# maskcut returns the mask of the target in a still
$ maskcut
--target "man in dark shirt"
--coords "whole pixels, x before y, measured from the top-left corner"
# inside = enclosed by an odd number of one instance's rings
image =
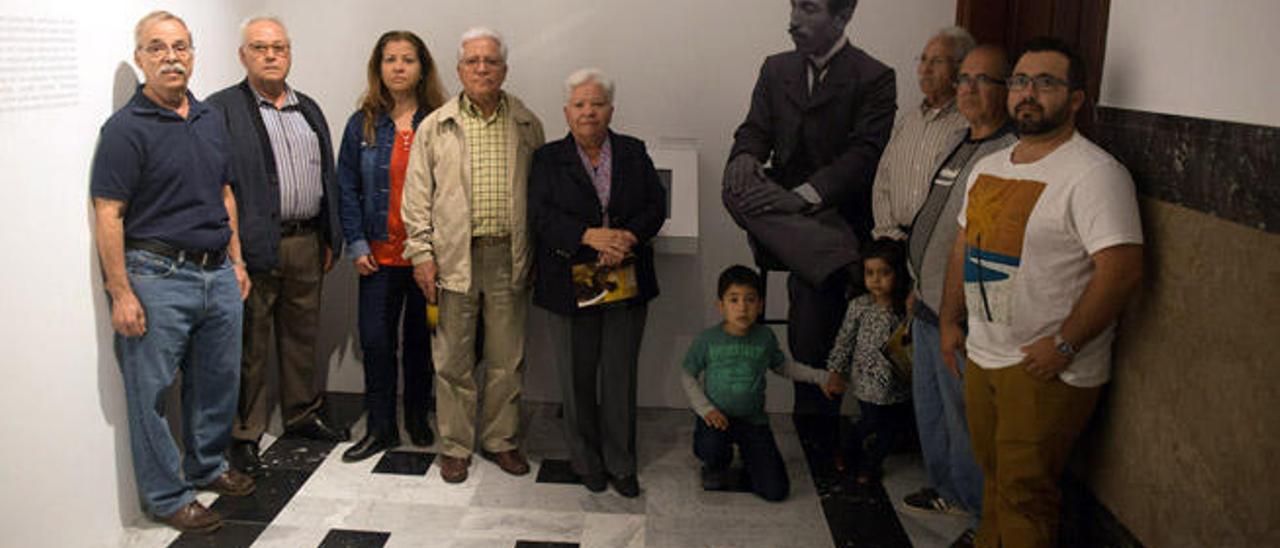
[[[135,61],[147,78],[128,104],[104,123],[93,163],[90,188],[96,215],[96,242],[110,299],[116,349],[125,388],[133,464],[138,488],[147,512],[180,530],[206,532],[220,527],[221,518],[194,499],[196,488],[234,496],[252,493],[254,480],[227,467],[222,455],[229,440],[238,387],[242,302],[250,287],[236,236],[236,212],[225,153],[228,141],[220,114],[197,100],[186,88],[194,59],[191,35],[182,19],[159,10],[140,19],[135,31]],[[185,455],[180,452],[163,415],[165,394],[181,368]]]
[[[209,97],[208,102],[222,110],[233,145],[230,156],[241,223],[240,237],[253,288],[245,304],[240,393],[230,454],[232,466],[251,475],[260,468],[258,441],[269,422],[267,378],[269,349],[274,337],[279,363],[280,406],[286,435],[336,442],[347,440],[349,433],[326,424],[315,378],[315,344],[319,323],[322,281],[341,245],[338,217],[338,191],[327,121],[314,101],[286,84],[293,54],[287,30],[278,19],[258,16],[243,24],[239,57],[247,72],[246,79]]]
[[[844,314],[849,271],[858,264],[858,241],[867,241],[872,223],[870,193],[879,158],[889,138],[897,105],[894,71],[849,43],[844,31],[856,7],[856,0],[792,0],[790,32],[797,49],[769,56],[761,69],[746,120],[737,129],[725,174],[724,204],[737,223],[750,234],[757,263],[772,270],[789,270],[788,344],[794,360],[822,368]],[[796,383],[796,412],[835,416],[839,403],[826,399],[814,385]],[[761,167],[766,160],[772,164],[767,171]]]

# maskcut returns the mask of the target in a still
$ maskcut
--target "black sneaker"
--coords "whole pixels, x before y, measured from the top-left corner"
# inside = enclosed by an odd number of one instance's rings
[[[973,529],[966,529],[950,546],[950,548],[973,548],[976,535],[976,531]]]
[[[931,488],[925,488],[905,496],[903,500],[905,509],[923,513],[963,516],[970,515],[962,508],[952,504],[946,500],[935,490]]]

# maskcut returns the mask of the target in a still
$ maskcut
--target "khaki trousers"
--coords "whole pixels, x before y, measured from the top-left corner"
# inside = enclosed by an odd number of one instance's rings
[[[1081,388],[1068,385],[1058,379],[1042,381],[1030,376],[1022,365],[995,369],[983,369],[969,359],[965,373],[965,400],[969,429],[976,459],[984,474],[983,512],[974,546],[985,548],[1021,548],[1058,546],[1061,497],[1059,482],[1072,447],[1094,410],[1101,387]]]
[[[443,454],[459,458],[469,457],[474,450],[476,437],[477,392],[475,344],[476,324],[482,310],[484,325],[483,357],[487,367],[484,382],[478,429],[481,447],[486,451],[499,452],[515,449],[519,425],[519,401],[521,393],[528,292],[525,287],[513,287],[510,239],[474,239],[471,248],[472,268],[470,289],[466,294],[441,289],[439,297],[439,323],[432,340],[433,357],[436,368],[436,413]]]
[[[321,403],[314,381],[315,367],[315,341],[318,328],[323,274],[323,245],[316,230],[304,230],[280,239],[277,266],[268,272],[251,275],[251,291],[245,303],[243,326],[243,347],[238,408],[232,438],[243,441],[257,441],[267,427],[270,415],[267,396],[267,370],[270,345],[274,341],[279,361],[279,396],[284,424],[287,428],[314,413]]]

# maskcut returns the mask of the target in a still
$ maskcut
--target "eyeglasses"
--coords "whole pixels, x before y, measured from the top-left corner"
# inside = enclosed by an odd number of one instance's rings
[[[159,42],[154,42],[141,49],[151,58],[160,59],[166,57],[171,53],[176,57],[181,58],[190,57],[195,47],[185,42],[177,42],[171,45],[167,45]]]
[[[1010,91],[1021,91],[1031,87],[1037,92],[1050,91],[1069,86],[1069,82],[1048,74],[1041,74],[1033,77],[1025,74],[1017,74],[1007,79],[1007,85]]]
[[[289,55],[291,47],[289,44],[281,43],[272,44],[258,43],[252,43],[245,46],[255,55],[260,56],[264,56],[273,51],[277,56],[285,56]]]
[[[994,78],[984,74],[971,75],[967,74],[960,74],[956,79],[956,83],[957,87],[977,86],[981,84],[989,86],[1006,86],[1006,81],[998,78]]]
[[[485,57],[476,56],[472,57],[468,57],[461,60],[462,65],[469,69],[478,69],[482,63],[492,67],[496,67],[499,68],[505,65],[505,61],[503,59],[494,57]]]

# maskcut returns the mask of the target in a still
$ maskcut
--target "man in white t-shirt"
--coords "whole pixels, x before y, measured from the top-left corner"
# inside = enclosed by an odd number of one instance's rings
[[[958,367],[954,357],[962,344],[968,358],[965,371],[965,400],[974,452],[984,474],[983,514],[975,546],[1056,547],[1061,496],[1058,481],[1071,448],[1092,413],[1102,384],[1109,379],[1115,322],[1141,278],[1143,240],[1133,183],[1126,169],[1111,156],[1075,131],[1074,119],[1085,100],[1083,62],[1062,42],[1052,39],[1032,39],[1009,80],[1007,105],[1021,135],[1016,145],[983,158],[972,170],[959,220],[961,227],[949,263],[940,316],[942,354],[950,367]]]

